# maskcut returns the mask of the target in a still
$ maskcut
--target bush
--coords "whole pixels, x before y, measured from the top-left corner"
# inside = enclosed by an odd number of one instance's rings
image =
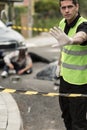
[[[47,0],[43,0],[41,1],[35,2],[35,6],[34,7],[35,9],[35,13],[38,13],[39,15],[53,17],[54,16],[58,16],[58,11],[59,13],[58,8],[58,3],[52,0],[48,1]]]
[[[27,14],[28,10],[28,7],[21,6],[17,6],[16,8],[15,6],[15,14],[16,18],[15,21],[16,25],[20,25],[19,26],[21,25],[21,19],[20,21],[21,17],[21,14],[24,14],[22,13]]]
[[[37,1],[35,4],[34,8],[35,8],[34,23],[34,25],[33,26],[38,28],[42,27],[40,28],[47,28],[48,29],[54,26],[55,25],[59,26],[58,25],[60,19],[57,18],[60,17],[60,12],[58,8],[58,0],[52,1],[54,0],[47,0],[49,1],[45,0],[40,0],[42,1]],[[34,34],[37,34],[37,32],[34,32]]]

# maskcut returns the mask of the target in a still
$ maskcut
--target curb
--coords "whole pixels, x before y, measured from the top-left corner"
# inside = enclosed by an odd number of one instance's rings
[[[12,96],[11,94],[2,92],[1,94],[0,92],[0,98],[1,96],[0,101],[1,102],[3,103],[0,103],[1,107],[0,108],[0,115],[1,113],[1,109],[2,111],[1,106],[3,108],[4,106],[4,112],[2,113],[2,117],[0,116],[1,119],[3,116],[3,120],[2,122],[0,118],[0,130],[23,130],[23,124],[19,109],[16,102]]]

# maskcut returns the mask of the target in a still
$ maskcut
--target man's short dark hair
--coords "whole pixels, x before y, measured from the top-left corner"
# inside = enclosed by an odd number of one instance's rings
[[[78,0],[69,0],[72,1],[75,6],[78,2]],[[62,4],[60,2],[63,1],[67,1],[65,0],[59,0],[59,1],[60,6]]]

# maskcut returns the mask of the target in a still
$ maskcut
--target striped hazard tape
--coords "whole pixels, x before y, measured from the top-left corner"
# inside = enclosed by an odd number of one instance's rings
[[[26,30],[30,30],[42,32],[48,32],[50,30],[47,28],[40,28],[32,27],[20,26],[12,26],[13,29]]]
[[[48,93],[49,92],[45,93],[47,92],[41,92],[26,90],[20,90],[16,89],[18,90],[14,89],[6,88],[0,86],[0,92],[14,93],[24,94],[25,95],[39,95],[51,97],[57,96],[70,97],[74,97],[72,98],[77,97],[87,97],[87,94],[79,94],[69,93],[71,94],[65,93],[56,93],[52,92]]]

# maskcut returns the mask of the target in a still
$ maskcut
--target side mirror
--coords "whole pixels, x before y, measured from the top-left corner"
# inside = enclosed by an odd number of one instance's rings
[[[9,27],[13,26],[13,23],[12,22],[8,22],[7,21],[6,26]]]

